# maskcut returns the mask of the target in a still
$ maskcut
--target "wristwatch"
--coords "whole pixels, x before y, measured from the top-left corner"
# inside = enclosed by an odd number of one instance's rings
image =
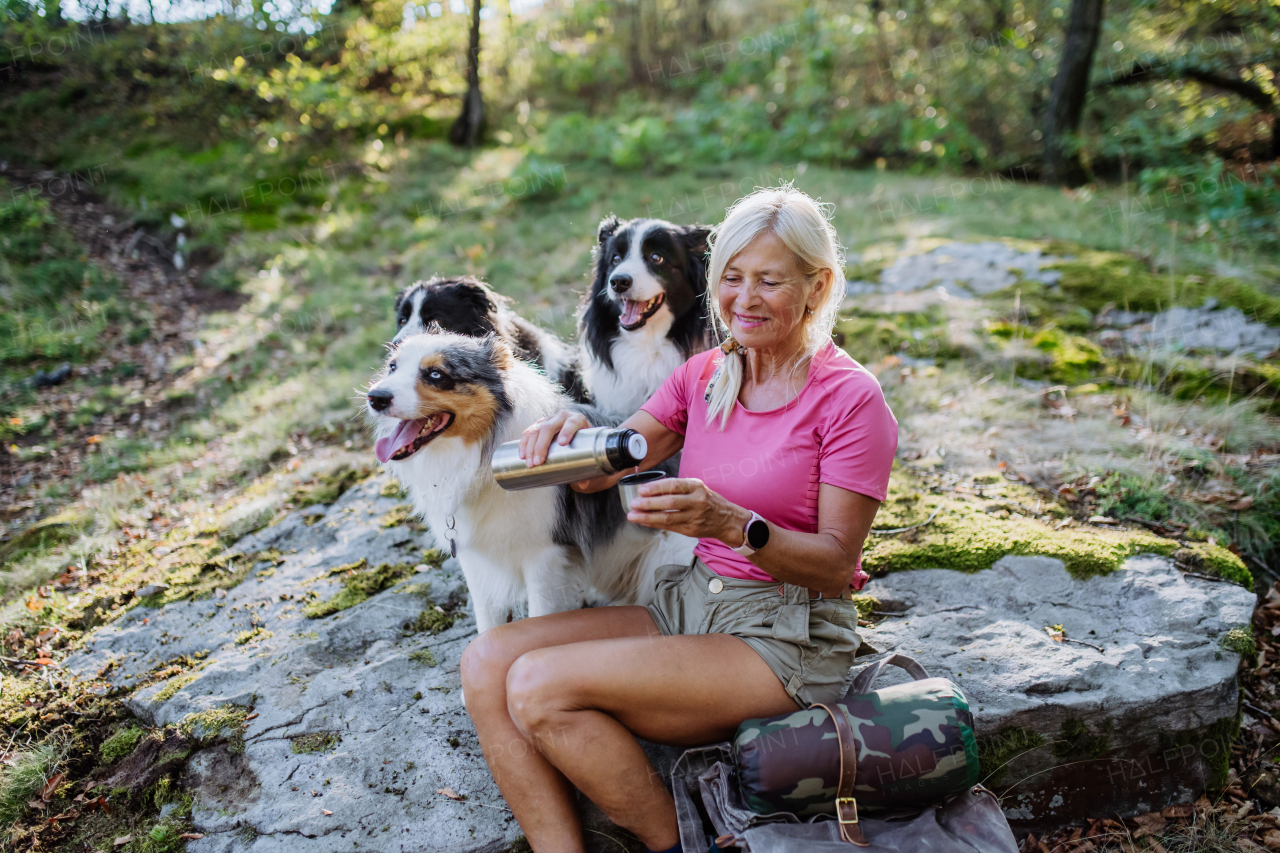
[[[768,522],[752,510],[750,519],[744,527],[744,544],[732,549],[735,553],[745,556],[749,556],[764,547],[768,543],[770,532]]]

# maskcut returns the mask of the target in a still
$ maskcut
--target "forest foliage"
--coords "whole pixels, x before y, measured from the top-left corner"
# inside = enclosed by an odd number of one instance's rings
[[[497,0],[482,9],[480,72],[490,143],[521,148],[531,165],[594,160],[622,170],[656,170],[745,159],[928,171],[1038,174],[1045,111],[1071,0],[989,0],[985,2],[730,3],[705,0],[551,0],[531,8]],[[172,213],[189,219],[238,194],[248,214],[233,226],[273,228],[282,208],[302,200],[278,185],[353,151],[373,171],[386,168],[385,138],[444,138],[466,91],[468,5],[462,0],[443,3],[345,2],[326,14],[282,15],[274,3],[232,5],[199,20],[162,24],[131,21],[109,2],[88,22],[57,21],[38,3],[8,0],[0,19],[0,146],[51,164],[84,167],[111,161],[139,206],[160,224]],[[1280,205],[1280,176],[1275,165],[1280,6],[1275,0],[1129,0],[1108,4],[1081,129],[1068,141],[1091,181],[1131,181],[1140,192],[1177,196],[1200,227],[1230,242],[1273,244]],[[211,219],[202,230],[234,227]]]

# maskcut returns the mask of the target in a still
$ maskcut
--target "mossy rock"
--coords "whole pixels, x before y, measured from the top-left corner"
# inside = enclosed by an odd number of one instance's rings
[[[1107,574],[1120,568],[1128,557],[1138,553],[1153,553],[1169,557],[1179,548],[1178,543],[1144,531],[1114,531],[1095,529],[1075,529],[1055,530],[1047,524],[1028,518],[996,518],[971,505],[939,496],[934,499],[933,506],[941,505],[933,522],[920,528],[909,538],[872,538],[864,551],[864,565],[869,572],[876,574],[915,569],[942,568],[964,572],[975,572],[989,568],[1004,555],[1042,555],[1060,559],[1073,577],[1082,578]]]
[[[1253,582],[1252,575],[1239,557],[1225,548],[1205,542],[1188,543],[1171,554],[1175,561],[1194,571],[1219,577],[1236,582],[1247,588],[1252,588]]]
[[[319,504],[331,504],[352,487],[375,473],[376,469],[369,467],[354,468],[348,465],[342,465],[329,474],[322,475],[296,489],[291,496],[291,501],[301,507]]]
[[[394,585],[414,574],[414,566],[408,563],[392,564],[383,563],[371,570],[361,570],[366,561],[362,560],[334,570],[330,573],[342,571],[343,589],[328,599],[308,605],[303,612],[309,618],[322,618],[349,608]]]
[[[1250,317],[1272,326],[1280,326],[1280,298],[1266,294],[1236,279],[1207,275],[1174,275],[1150,272],[1142,261],[1126,255],[1112,252],[1084,251],[1073,260],[1055,263],[1050,267],[1062,272],[1059,285],[1063,294],[1090,311],[1097,312],[1109,304],[1132,311],[1161,311],[1177,305],[1199,307],[1211,296],[1222,306],[1234,306]]]
[[[291,744],[291,751],[295,754],[309,754],[329,751],[341,743],[341,736],[336,732],[323,731],[300,736],[292,739]]]

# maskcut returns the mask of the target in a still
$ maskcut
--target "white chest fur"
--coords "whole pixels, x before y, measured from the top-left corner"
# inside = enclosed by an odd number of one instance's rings
[[[635,413],[662,384],[686,360],[679,348],[666,337],[673,320],[665,305],[640,329],[633,332],[622,331],[611,347],[613,370],[609,369],[589,352],[584,367],[584,380],[597,406],[609,413],[622,417]]]

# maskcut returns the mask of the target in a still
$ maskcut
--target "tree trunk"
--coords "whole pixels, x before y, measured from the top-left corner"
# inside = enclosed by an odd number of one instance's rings
[[[463,102],[462,111],[450,129],[449,140],[455,145],[473,148],[481,142],[485,127],[484,108],[480,89],[479,74],[480,32],[480,14],[482,0],[471,0],[471,21],[467,65],[467,92]]]
[[[637,85],[642,81],[645,69],[641,60],[642,23],[641,18],[641,9],[640,0],[626,0],[632,7],[632,13],[630,17],[630,26],[628,50],[632,82]]]
[[[710,23],[710,12],[713,4],[713,0],[698,0],[697,8],[698,14],[698,41],[700,45],[709,45],[712,39],[712,33]]]
[[[1089,75],[1100,34],[1105,0],[1072,0],[1071,8],[1058,69],[1053,81],[1044,129],[1044,162],[1043,179],[1046,183],[1075,185],[1082,182],[1084,176],[1077,154],[1065,151],[1066,137],[1078,131],[1088,88]]]

